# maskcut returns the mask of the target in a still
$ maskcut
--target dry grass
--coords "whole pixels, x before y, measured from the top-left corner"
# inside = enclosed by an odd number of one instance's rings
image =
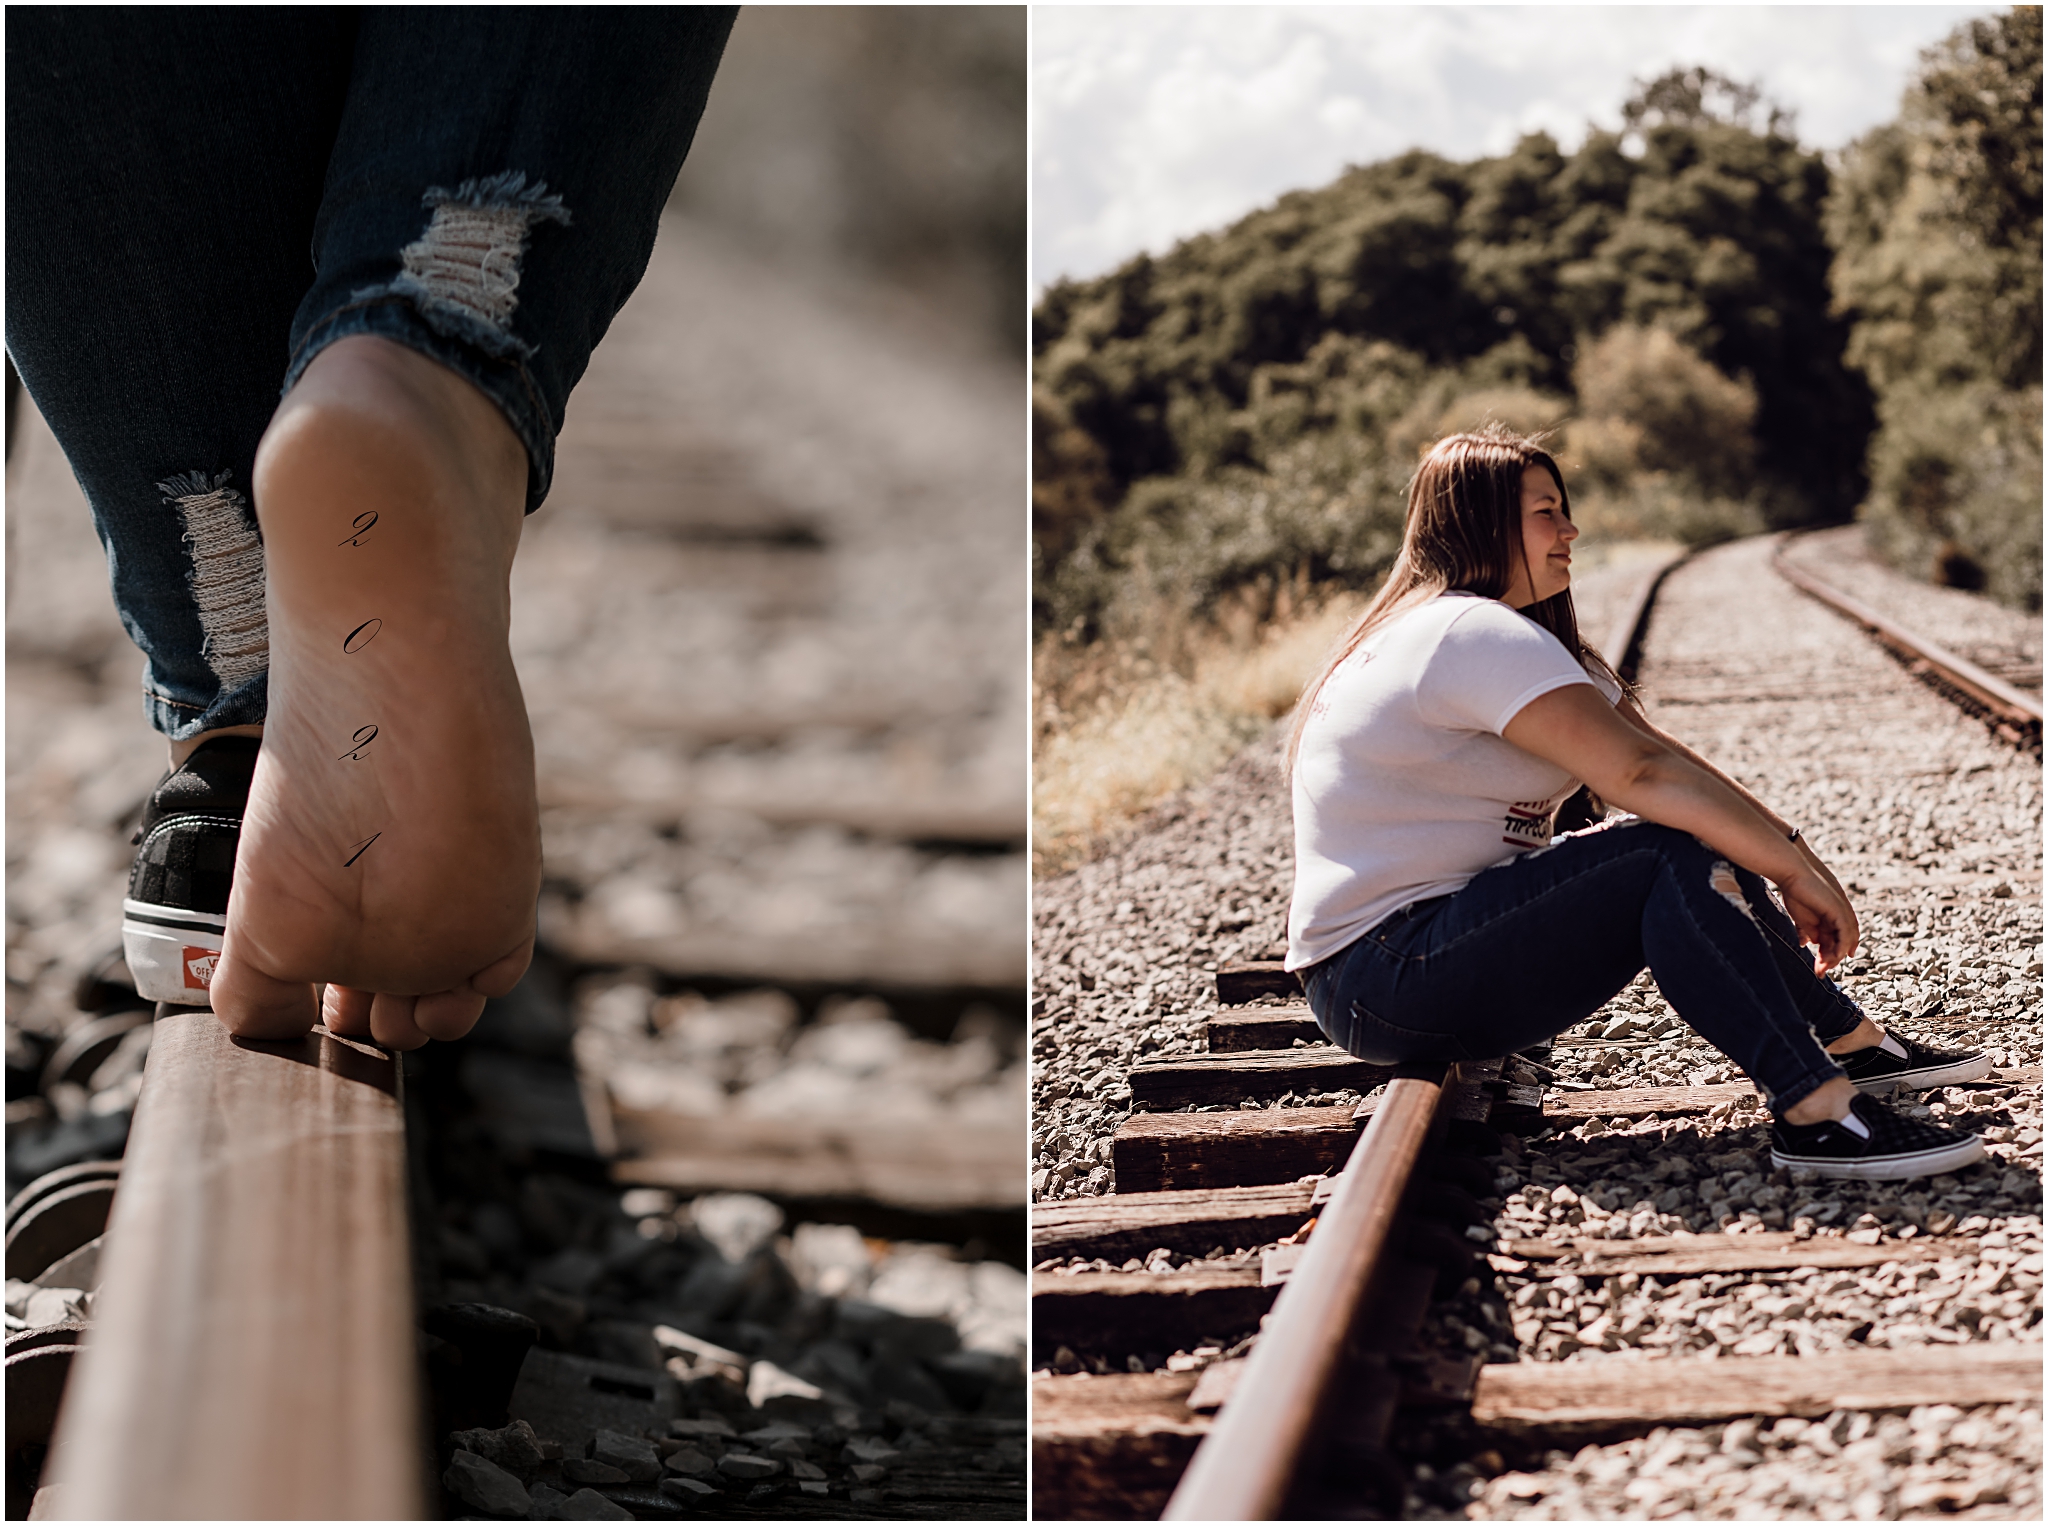
[[[1100,841],[1174,792],[1200,782],[1292,708],[1302,686],[1363,606],[1365,597],[1354,593],[1299,614],[1285,614],[1259,628],[1165,628],[1155,631],[1143,650],[1125,642],[1076,647],[1051,639],[1040,642],[1034,664],[1036,735],[1033,776],[1033,845],[1035,873],[1052,875],[1086,860]]]

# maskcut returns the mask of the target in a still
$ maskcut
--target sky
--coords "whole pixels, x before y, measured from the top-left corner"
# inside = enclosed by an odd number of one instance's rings
[[[1031,19],[1032,289],[1055,279],[1097,276],[1143,250],[1160,254],[1181,238],[1228,223],[1290,190],[1327,184],[1345,168],[1422,146],[1458,160],[1508,151],[1523,133],[1546,129],[1570,152],[1592,123],[1613,130],[1636,80],[1697,63],[1763,87],[1766,97],[1793,111],[1796,135],[1811,148],[1836,149],[1893,117],[1921,50],[1990,6],[1285,6],[1229,7],[1034,5]]]

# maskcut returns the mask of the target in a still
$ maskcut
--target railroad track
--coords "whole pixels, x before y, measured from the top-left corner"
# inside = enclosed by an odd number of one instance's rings
[[[9,1518],[399,1519],[459,1515],[666,1519],[707,1512],[738,1519],[928,1516],[1011,1519],[1023,1508],[1022,1415],[983,1392],[1019,1393],[995,1356],[947,1349],[955,1315],[929,1295],[918,1319],[894,1311],[880,1285],[843,1320],[831,1292],[800,1298],[787,1250],[676,1247],[689,1215],[667,1191],[632,1186],[632,1166],[566,1177],[562,1123],[532,1087],[518,1099],[525,1129],[555,1129],[553,1164],[515,1179],[527,1235],[558,1217],[555,1256],[521,1286],[451,1263],[447,1226],[488,1217],[476,1204],[451,1202],[447,1186],[531,1151],[465,1125],[459,1078],[490,1052],[453,1046],[408,1058],[318,1030],[291,1044],[235,1041],[209,1012],[158,1008],[80,1029],[79,1055],[53,1057],[53,1071],[93,1065],[119,1030],[149,1029],[150,1059],[124,1159],[62,1168],[29,1184],[8,1207],[8,1321]],[[908,1331],[919,1344],[885,1377],[852,1374],[830,1395],[775,1365],[806,1356],[802,1342],[835,1336],[841,1356]],[[772,1361],[702,1337],[731,1338],[677,1277],[720,1273],[726,1304],[742,1296]],[[589,1285],[601,1268],[587,1247],[602,1242],[612,1282],[577,1301],[559,1291],[580,1260]],[[771,1238],[781,1215],[761,1198],[723,1199],[736,1213],[771,1216],[758,1238]],[[862,1240],[840,1228],[839,1281],[850,1278]],[[803,1335],[778,1311],[802,1303]],[[576,1082],[565,1065],[559,1082],[574,1109]]]
[[[2031,692],[1944,646],[1807,569],[1786,554],[1791,542],[1789,536],[1778,548],[1772,559],[1773,569],[1796,588],[1858,623],[1912,672],[1971,713],[1982,715],[2005,740],[2040,748],[2043,700],[2038,690],[2038,666],[2033,673],[2037,687]]]
[[[1882,1193],[1751,1174],[1764,1116],[1739,1078],[1660,1085],[1601,1085],[1601,1067],[1641,1068],[1671,1025],[1645,981],[1549,1055],[1390,1074],[1325,1045],[1275,947],[1262,959],[1220,962],[1202,1033],[1187,1053],[1133,1064],[1127,1076],[1132,1110],[1109,1140],[1115,1192],[1039,1204],[1034,1214],[1034,1351],[1051,1366],[1034,1381],[1035,1513],[1041,1518],[1148,1516],[1189,1519],[1442,1516],[1594,1513],[1564,1451],[1595,1442],[1608,1477],[1633,1473],[1644,1448],[1692,1446],[1769,1466],[1806,1443],[1832,1455],[1866,1441],[1905,1479],[1876,1505],[1912,1513],[2030,1504],[2003,1484],[1932,1478],[1913,1419],[1944,1427],[1965,1412],[2039,1398],[2038,1339],[2038,1182],[2016,1149],[1973,1173],[2020,1206],[2021,1220],[1970,1214],[1969,1183],[1950,1212],[1918,1198],[1898,1217]],[[1923,1104],[2010,1137],[2038,1108],[2039,1068],[2008,1063],[1984,1083],[1933,1094]],[[1986,713],[2007,743],[2030,736],[2010,696],[1887,619],[1883,639],[1938,675],[1940,691]],[[1889,1343],[1926,1290],[1979,1289],[1966,1329]],[[1634,669],[1667,565],[1638,577],[1602,648]],[[1709,1225],[1685,1224],[1655,1206],[1696,1181]],[[1806,1319],[1805,1309],[1845,1303],[1858,1318]],[[1781,1335],[1755,1308],[1795,1309]]]

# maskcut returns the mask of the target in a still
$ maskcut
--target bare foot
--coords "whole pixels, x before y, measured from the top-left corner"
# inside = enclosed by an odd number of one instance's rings
[[[214,1009],[234,1033],[257,1038],[296,1037],[323,1014],[331,1027],[402,1049],[467,1032],[488,996],[508,992],[531,959],[540,858],[531,733],[508,648],[509,574],[522,525],[527,466],[524,450],[494,405],[455,373],[394,343],[364,335],[323,350],[280,406],[256,455],[255,500],[265,543],[270,654],[268,713],[241,834],[221,961],[210,988]],[[314,985],[328,983],[324,1014],[316,1005]]]

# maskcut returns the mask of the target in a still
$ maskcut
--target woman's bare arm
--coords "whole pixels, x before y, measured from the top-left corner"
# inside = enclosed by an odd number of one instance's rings
[[[1785,820],[1763,801],[1709,760],[1654,725],[1631,700],[1624,698],[1615,707],[1622,718],[1721,781],[1739,796],[1778,831],[1789,838],[1796,825]],[[1832,870],[1818,855],[1802,832],[1795,844],[1808,860],[1810,866],[1826,877],[1846,899],[1846,894]]]
[[[1502,732],[1511,744],[1571,772],[1600,797],[1649,820],[1690,832],[1723,856],[1777,884],[1801,938],[1818,945],[1817,969],[1824,972],[1854,952],[1859,936],[1855,913],[1835,878],[1787,836],[1790,829],[1737,785],[1647,725],[1624,717],[1592,686],[1575,684],[1543,695],[1523,708]]]

